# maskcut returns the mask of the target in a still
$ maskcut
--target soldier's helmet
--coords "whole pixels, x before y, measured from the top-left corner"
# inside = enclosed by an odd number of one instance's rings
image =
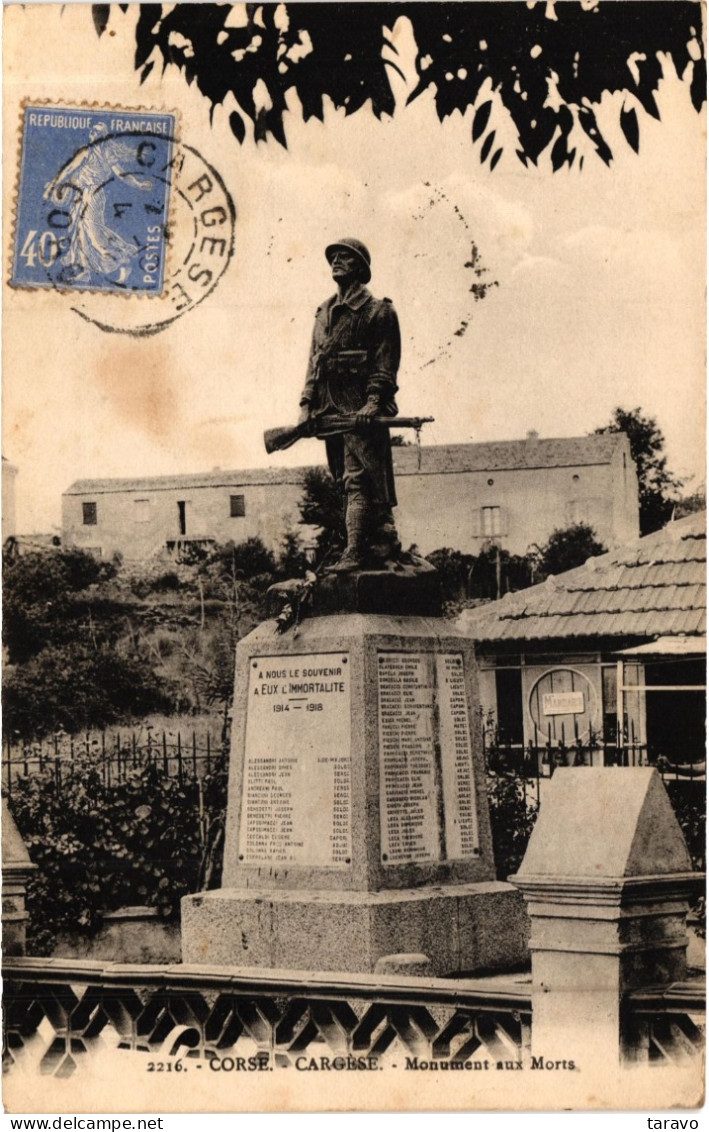
[[[327,246],[325,251],[326,258],[330,264],[334,255],[337,250],[345,250],[355,254],[359,261],[363,269],[363,282],[366,283],[370,281],[371,277],[371,256],[367,247],[360,241],[354,238],[344,238],[336,242]]]

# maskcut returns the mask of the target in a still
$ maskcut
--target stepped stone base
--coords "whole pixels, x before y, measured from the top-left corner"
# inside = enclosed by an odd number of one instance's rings
[[[431,957],[431,974],[437,976],[509,967],[527,960],[528,923],[521,895],[509,884],[495,881],[380,892],[290,891],[223,889],[186,897],[182,904],[183,962],[271,968],[312,969],[314,961],[320,971],[373,972],[379,959],[392,953],[417,952]]]
[[[443,602],[440,576],[432,565],[419,557],[412,557],[410,562],[384,569],[365,569],[347,573],[326,573],[321,576],[300,609],[301,618],[345,613],[380,614],[432,617],[440,616]],[[303,591],[303,582],[295,580],[273,584],[268,591],[268,608],[270,616],[277,616],[285,602],[296,600]]]

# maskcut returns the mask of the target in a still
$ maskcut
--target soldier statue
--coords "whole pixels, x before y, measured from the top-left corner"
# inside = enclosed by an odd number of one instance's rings
[[[371,277],[371,256],[366,246],[357,239],[345,238],[324,249],[338,291],[317,309],[305,385],[300,400],[300,425],[321,414],[356,415],[354,430],[325,438],[329,466],[335,480],[344,486],[347,547],[331,571],[344,572],[367,568],[383,568],[399,561],[401,552],[392,511],[396,501],[389,428],[374,419],[397,415],[395,399],[401,347],[398,319],[390,298],[376,299],[366,287]]]

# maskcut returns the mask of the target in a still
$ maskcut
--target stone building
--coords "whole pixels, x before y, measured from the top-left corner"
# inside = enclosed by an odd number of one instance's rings
[[[399,501],[397,519],[403,545],[415,542],[425,554],[443,546],[476,555],[484,544],[494,541],[512,554],[523,554],[533,545],[545,542],[554,529],[578,522],[589,523],[606,547],[638,535],[639,523],[637,474],[625,434],[596,435],[576,438],[541,439],[531,432],[525,440],[424,447],[420,451],[414,446],[393,449]]]
[[[397,521],[403,546],[416,544],[423,555],[443,546],[473,554],[492,541],[515,554],[524,554],[531,545],[544,542],[555,528],[583,521],[593,526],[600,541],[610,546],[638,535],[638,492],[636,471],[625,434],[542,440],[532,433],[524,440],[475,444],[395,447],[393,451],[399,501]],[[187,543],[241,541],[256,535],[276,550],[285,532],[297,527],[305,468],[272,468],[144,478],[76,481],[63,495],[63,542],[110,557],[117,551],[129,559],[142,559]]]
[[[480,669],[480,692],[484,716],[494,725],[502,742],[520,750],[580,742],[596,746],[602,761],[604,747],[616,760],[618,741],[630,750],[631,761],[656,763],[661,760],[692,775],[705,773],[706,511],[679,520],[650,535],[630,541],[610,553],[589,559],[582,567],[548,578],[544,583],[461,613],[458,624],[475,642]]]
[[[299,519],[298,503],[302,496],[304,468],[224,471],[173,476],[78,481],[71,485],[62,497],[62,528],[64,545],[80,547],[108,559],[118,552],[128,560],[146,559],[167,552],[178,552],[187,546],[244,541],[257,536],[271,549],[277,549],[285,533],[295,527]]]

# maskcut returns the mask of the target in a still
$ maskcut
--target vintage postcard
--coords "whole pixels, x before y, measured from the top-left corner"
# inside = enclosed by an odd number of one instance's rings
[[[9,1113],[107,1113],[664,1109],[701,1107],[704,1075],[705,559],[705,11],[695,0],[424,0],[414,3],[5,5],[4,12],[3,221],[3,849],[4,1103]]]

